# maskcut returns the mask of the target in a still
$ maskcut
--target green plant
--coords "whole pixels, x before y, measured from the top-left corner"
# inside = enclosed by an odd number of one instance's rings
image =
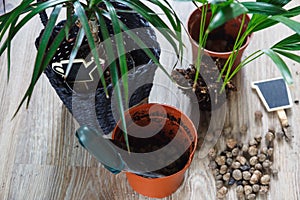
[[[288,10],[284,8],[291,0],[259,0],[251,2],[240,2],[232,0],[211,0],[213,1],[202,0],[192,1],[199,9],[202,5],[202,11],[199,39],[198,59],[196,65],[197,71],[199,72],[202,51],[205,47],[207,37],[210,32],[227,21],[240,15],[253,14],[245,32],[242,35],[241,30],[244,24],[245,16],[243,18],[240,30],[235,42],[231,55],[227,60],[221,72],[220,77],[225,73],[224,83],[222,89],[224,91],[225,86],[233,77],[236,73],[249,63],[264,54],[270,57],[279,69],[286,82],[290,84],[293,82],[291,72],[281,56],[284,56],[297,62],[300,63],[300,56],[292,52],[300,51],[300,23],[289,18],[299,16],[300,12],[300,6],[295,7]],[[244,43],[248,36],[255,32],[268,28],[279,23],[283,24],[295,32],[293,34],[283,39],[268,49],[261,49],[256,51],[247,57],[238,65],[236,69],[232,72],[232,68],[237,55],[238,51]],[[204,27],[206,19],[207,10],[209,3],[211,8],[212,16],[207,29]],[[198,77],[196,75],[195,80],[195,84]],[[200,6],[196,3],[201,3]]]
[[[220,26],[229,20],[239,16],[240,15],[246,13],[247,10],[239,3],[233,0],[214,0],[210,1],[206,0],[198,0],[196,1],[192,1],[195,6],[202,11],[201,14],[200,24],[199,37],[199,43],[197,59],[195,64],[196,72],[194,81],[193,90],[195,90],[202,60],[203,50],[205,48],[207,39],[210,32],[216,28]],[[211,16],[207,27],[206,23],[207,19],[207,15],[210,10]],[[199,6],[196,2],[200,2],[201,8]]]
[[[234,75],[243,67],[252,61],[261,56],[265,54],[270,57],[280,71],[287,83],[292,84],[293,82],[291,73],[288,66],[280,56],[284,56],[297,62],[300,63],[300,56],[292,52],[300,51],[300,23],[289,18],[300,15],[300,6],[295,7],[287,10],[283,8],[292,0],[263,0],[265,1],[248,2],[240,3],[248,10],[247,14],[248,13],[254,14],[253,15],[244,34],[239,36],[234,47],[233,52],[227,62],[228,68],[225,78],[224,82],[231,80]],[[252,33],[266,29],[278,23],[280,23],[286,26],[291,29],[295,33],[278,42],[274,45],[267,49],[260,49],[245,58],[237,67],[231,74],[230,72],[233,61],[231,61],[235,59],[236,53],[235,52],[241,47],[245,40],[247,36],[251,35]]]
[[[79,23],[80,27],[75,43],[74,47],[70,55],[70,59],[67,71],[71,68],[79,48],[83,41],[84,36],[86,37],[100,75],[102,84],[107,95],[108,95],[101,65],[99,59],[97,48],[100,41],[93,33],[95,28],[97,29],[99,24],[99,29],[105,41],[105,48],[108,55],[114,57],[114,52],[108,29],[104,21],[104,18],[111,20],[115,37],[119,63],[113,61],[109,67],[112,81],[117,95],[118,103],[118,109],[120,110],[123,126],[126,131],[126,126],[124,114],[125,107],[123,106],[122,97],[122,92],[124,90],[125,100],[125,105],[128,105],[128,97],[127,66],[122,31],[126,31],[130,36],[161,69],[166,72],[154,55],[147,47],[140,38],[132,32],[118,19],[118,12],[135,12],[141,15],[151,24],[159,30],[161,34],[170,42],[178,56],[180,54],[182,46],[181,41],[181,24],[176,14],[167,0],[160,1],[158,0],[150,0],[146,2],[152,5],[148,6],[141,1],[137,0],[121,0],[115,1],[125,5],[132,9],[132,11],[124,10],[116,10],[111,1],[107,0],[88,0],[84,1],[74,0],[49,0],[45,1],[23,0],[16,8],[0,17],[0,40],[2,45],[0,47],[0,57],[7,49],[8,71],[8,80],[10,75],[11,43],[15,36],[32,18],[48,9],[53,9],[47,23],[45,23],[45,28],[38,49],[31,81],[27,90],[16,112],[17,113],[23,103],[27,100],[27,106],[28,106],[33,90],[37,81],[55,54],[62,41],[67,38],[71,27]],[[66,9],[66,22],[63,29],[57,35],[51,44],[48,44],[53,30],[60,14],[63,9]],[[167,25],[157,13],[150,8],[155,6],[165,15],[170,25]],[[124,84],[123,90],[118,84],[119,78],[118,73],[120,73]],[[105,10],[99,7],[100,4],[105,5]],[[125,131],[127,146],[129,150],[127,135]],[[177,40],[180,43],[178,47]]]

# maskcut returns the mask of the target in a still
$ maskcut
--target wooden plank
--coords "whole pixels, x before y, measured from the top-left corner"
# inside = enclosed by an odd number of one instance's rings
[[[115,199],[138,200],[149,199],[134,192],[127,183],[125,174],[113,175],[98,164],[78,143],[74,135],[74,131],[78,126],[56,95],[47,80],[44,76],[39,80],[28,109],[23,108],[14,120],[10,121],[28,85],[34,62],[33,58],[36,52],[34,42],[42,27],[37,18],[18,34],[12,50],[12,69],[10,81],[7,85],[5,55],[0,58],[0,114],[0,199],[6,200],[33,199],[101,199],[108,200]],[[275,113],[267,113],[256,94],[251,88],[251,82],[263,79],[278,77],[279,72],[271,61],[266,57],[261,57],[242,70],[234,80],[239,91],[230,94],[227,106],[225,125],[232,128],[232,136],[243,142],[247,142],[250,138],[259,133],[264,135],[268,128],[273,127],[278,131],[280,130],[280,123]],[[281,200],[299,199],[300,158],[298,153],[300,149],[300,137],[297,133],[300,116],[300,104],[294,104],[292,109],[287,112],[288,119],[295,134],[291,144],[286,143],[285,141],[275,142],[274,167],[279,170],[278,180],[271,180],[271,190],[267,196],[262,196],[258,199]],[[207,166],[208,162],[207,158],[201,158],[201,152],[198,150],[190,168],[186,174],[185,181],[176,193],[164,199],[173,200],[214,200],[216,191],[214,179]],[[166,79],[159,71],[155,79],[157,85],[161,85],[169,91],[172,86],[171,93],[166,95],[161,87],[157,87],[152,91],[150,100],[172,104],[182,109],[188,114],[195,111],[189,106],[187,98],[173,85],[166,84]],[[289,34],[283,30],[281,26],[277,26],[267,31],[255,34],[250,45],[244,54],[248,55],[263,44],[270,45]],[[300,100],[300,75],[299,64],[289,61],[288,64],[291,68],[295,83],[290,89],[293,100]],[[190,12],[194,9],[191,4],[170,1],[180,15],[184,24]],[[174,61],[168,54],[169,47],[162,41],[162,63],[171,66]],[[257,110],[262,111],[263,117],[261,123],[255,123],[254,114]],[[249,127],[246,135],[240,134],[240,127],[245,124]],[[237,199],[234,190],[231,189],[226,199]],[[190,63],[191,55],[187,49],[186,61]],[[217,146],[224,146],[224,140],[220,138]],[[184,43],[189,44],[186,37]],[[272,32],[272,37],[266,34]]]

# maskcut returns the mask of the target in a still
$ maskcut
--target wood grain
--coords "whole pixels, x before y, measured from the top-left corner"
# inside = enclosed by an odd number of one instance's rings
[[[78,125],[60,101],[44,75],[39,80],[28,108],[23,107],[15,118],[11,119],[28,86],[36,52],[34,42],[42,27],[37,17],[17,35],[12,47],[12,76],[7,84],[7,65],[5,56],[0,57],[0,114],[0,199],[7,200],[86,200],[120,200],[140,200],[149,199],[138,194],[131,189],[127,182],[124,174],[113,175],[105,169],[81,147],[73,135]],[[276,77],[280,75],[274,64],[266,57],[261,57],[242,70],[234,79],[239,91],[229,94],[224,127],[232,127],[232,136],[243,142],[257,134],[264,135],[268,128],[273,127],[279,132],[280,124],[276,113],[267,113],[254,90],[251,89],[251,82]],[[275,143],[274,167],[280,170],[278,179],[271,182],[271,189],[268,195],[259,197],[259,199],[278,200],[295,200],[300,199],[299,171],[300,161],[300,137],[298,133],[300,118],[300,104],[294,104],[292,109],[287,110],[287,114],[294,136],[292,143],[280,142]],[[208,162],[207,158],[201,158],[201,150],[197,150],[190,168],[186,174],[185,181],[176,193],[164,199],[169,200],[214,200],[216,192],[214,179],[207,166]],[[195,112],[188,99],[175,87],[169,83],[161,72],[157,72],[155,79],[155,87],[152,92],[149,100],[153,102],[161,102],[171,104],[180,108],[188,114]],[[263,48],[270,45],[289,34],[282,26],[277,26],[272,29],[255,34],[245,54],[248,55],[258,48]],[[298,63],[288,61],[294,80],[294,85],[290,87],[293,100],[300,100],[300,68]],[[194,8],[190,3],[181,3],[170,1],[178,12],[183,22],[186,23],[188,15]],[[174,60],[168,51],[169,47],[161,40],[163,52],[161,62],[172,67]],[[255,123],[254,114],[258,109],[264,114],[261,123]],[[242,135],[239,130],[242,125],[248,125],[248,134]],[[237,199],[233,189],[231,189],[226,199]],[[186,49],[186,63],[190,63],[191,51]],[[216,144],[220,147],[225,144],[222,136]],[[188,47],[189,43],[186,36],[185,41]],[[299,4],[299,1],[293,1],[294,5]]]

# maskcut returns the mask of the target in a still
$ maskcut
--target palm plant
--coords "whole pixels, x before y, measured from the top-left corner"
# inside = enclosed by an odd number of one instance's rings
[[[292,0],[259,0],[251,2],[241,2],[233,0],[214,0],[210,1],[206,0],[191,1],[199,8],[198,2],[202,8],[202,13],[200,21],[199,41],[198,58],[195,64],[197,71],[195,78],[194,87],[195,88],[200,68],[203,49],[205,48],[207,36],[211,31],[225,23],[227,21],[241,15],[245,16],[245,14],[252,14],[252,17],[244,33],[241,32],[243,26],[245,22],[245,17],[243,17],[239,33],[237,37],[231,54],[227,60],[220,74],[220,78],[225,74],[224,83],[222,89],[223,90],[228,82],[233,78],[236,73],[249,63],[259,57],[265,54],[271,58],[278,68],[286,81],[291,84],[293,82],[290,70],[284,61],[280,56],[284,56],[297,62],[300,63],[300,56],[293,52],[300,50],[300,23],[290,18],[300,15],[300,6],[297,6],[290,9],[283,8]],[[233,66],[239,50],[243,45],[245,41],[252,33],[266,29],[278,23],[282,24],[294,31],[294,34],[283,39],[268,49],[259,49],[247,57],[232,71]],[[208,6],[210,3],[210,9],[212,16],[207,27],[205,27],[206,17],[208,10]]]
[[[247,9],[247,13],[251,13],[253,15],[244,34],[239,35],[235,45],[233,49],[233,52],[226,64],[229,66],[225,77],[225,82],[229,81],[241,68],[245,66],[252,61],[263,55],[267,55],[274,62],[281,73],[283,77],[287,83],[292,84],[293,82],[291,73],[285,61],[280,57],[283,56],[300,63],[300,56],[293,52],[300,51],[300,23],[290,18],[300,15],[300,6],[298,6],[288,9],[283,8],[292,0],[267,0],[261,1],[257,0],[256,2],[250,3],[246,2],[241,4]],[[251,35],[251,34],[268,28],[279,23],[280,23],[291,29],[294,33],[288,36],[269,48],[265,49],[260,49],[245,58],[237,67],[231,74],[230,72],[231,68],[235,55],[236,50],[240,48],[244,42],[247,36]]]
[[[8,63],[8,78],[9,80],[11,66],[10,62],[11,56],[10,51],[11,47],[11,43],[15,36],[20,30],[24,26],[33,18],[39,14],[45,27],[38,48],[31,81],[27,90],[16,112],[17,113],[23,103],[27,100],[27,107],[37,81],[52,59],[63,40],[68,39],[70,29],[74,26],[78,26],[79,30],[75,40],[75,43],[69,58],[69,63],[66,71],[68,72],[72,67],[74,60],[83,41],[83,37],[87,38],[88,44],[95,61],[102,85],[107,96],[108,95],[107,86],[103,74],[103,70],[100,62],[97,48],[100,42],[101,42],[95,33],[99,31],[105,41],[105,49],[108,57],[110,56],[114,57],[114,49],[110,39],[110,34],[108,28],[105,23],[105,20],[110,20],[112,24],[117,53],[118,61],[113,60],[109,67],[112,83],[114,86],[118,102],[118,108],[120,112],[120,117],[126,130],[124,111],[127,108],[123,106],[122,97],[122,90],[124,93],[126,106],[128,102],[128,82],[126,74],[128,70],[122,33],[124,31],[136,42],[149,58],[166,72],[164,68],[160,65],[158,60],[152,52],[147,47],[141,38],[136,35],[119,19],[118,13],[123,12],[131,12],[138,13],[149,22],[152,26],[157,28],[173,47],[178,56],[181,51],[181,24],[176,14],[167,0],[160,1],[156,0],[147,1],[150,6],[139,0],[120,0],[116,1],[102,0],[87,0],[83,1],[77,0],[37,0],[23,0],[20,4],[11,11],[1,16],[0,17],[0,39],[1,43],[0,52],[0,57],[6,50]],[[62,10],[66,10],[66,22],[53,40],[49,42],[59,16]],[[114,7],[113,2],[118,2],[130,8],[132,10],[119,10]],[[161,17],[151,7],[157,7],[166,17],[170,25],[163,21]],[[119,78],[120,74],[123,80],[123,89],[118,85]],[[52,9],[49,19],[44,11]],[[127,147],[129,148],[126,131],[125,130]],[[179,41],[180,45],[178,46],[176,41]]]

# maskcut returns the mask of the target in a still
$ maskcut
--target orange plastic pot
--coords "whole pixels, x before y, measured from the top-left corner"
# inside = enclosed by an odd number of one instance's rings
[[[198,56],[198,50],[199,46],[198,42],[199,38],[200,20],[201,20],[202,7],[198,8],[188,17],[187,27],[189,35],[190,40],[192,45],[193,58],[194,62]],[[223,25],[217,28],[210,33],[212,35],[228,35],[232,37],[235,41],[239,31],[242,21],[243,16],[242,15],[238,17],[228,21]],[[223,64],[226,61],[232,52],[233,51],[224,51],[221,49],[217,51],[212,50],[207,48],[208,44],[207,44],[205,50],[204,48],[204,53],[214,59],[218,58],[219,59],[223,60]],[[248,36],[245,42],[239,50],[236,59],[232,68],[232,72],[236,68],[241,61],[244,52],[246,48],[249,44],[251,36]],[[245,20],[242,31],[242,35],[244,33],[247,27],[250,20],[250,16],[246,15]],[[211,17],[211,12],[212,11],[208,10],[206,20],[205,28],[207,28]],[[216,41],[210,46],[214,46],[214,49],[218,49],[217,45],[221,43],[220,41]]]
[[[132,173],[126,172],[127,179],[132,188],[137,192],[145,196],[156,198],[163,198],[168,196],[175,192],[182,183],[184,179],[184,175],[186,171],[190,165],[192,161],[193,157],[197,144],[197,132],[191,120],[183,113],[177,109],[173,107],[167,105],[157,104],[144,104],[139,106],[131,108],[128,112],[125,113],[126,121],[129,124],[127,130],[129,135],[132,131],[136,131],[137,127],[130,126],[130,122],[131,118],[134,122],[134,123],[144,127],[149,127],[150,129],[154,127],[148,124],[149,122],[147,118],[147,115],[151,116],[151,120],[161,121],[159,120],[165,118],[167,119],[164,121],[163,130],[169,130],[172,132],[180,132],[179,139],[183,146],[189,144],[187,151],[189,154],[187,161],[181,170],[173,174],[167,176],[156,178],[149,178]],[[113,139],[121,141],[123,139],[123,133],[120,129],[120,120],[113,132]],[[146,134],[146,131],[140,131],[139,134]],[[130,146],[135,145],[129,140]]]

